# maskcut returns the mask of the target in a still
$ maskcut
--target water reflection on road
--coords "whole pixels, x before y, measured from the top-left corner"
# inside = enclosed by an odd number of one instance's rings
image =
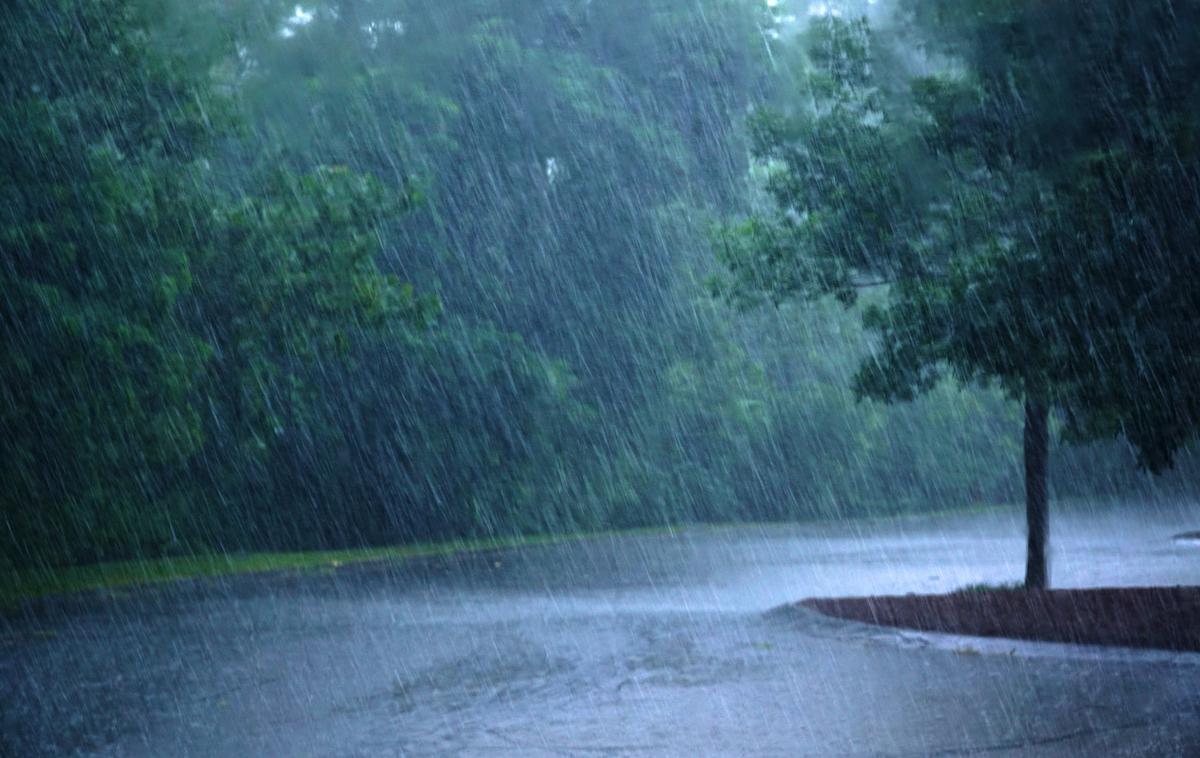
[[[875,754],[994,753],[1200,755],[1200,667],[1175,663],[1034,658],[906,648],[801,614],[767,613],[776,606],[805,596],[940,591],[972,583],[1017,580],[1023,565],[1020,513],[1014,511],[932,519],[689,530],[396,563],[348,566],[324,575],[252,577],[180,584],[118,599],[57,601],[6,623],[0,648],[1,748],[20,755],[69,752],[130,755],[278,755]],[[1170,537],[1200,524],[1200,508],[1187,506],[1057,514],[1053,576],[1058,587],[1200,583],[1200,552]]]

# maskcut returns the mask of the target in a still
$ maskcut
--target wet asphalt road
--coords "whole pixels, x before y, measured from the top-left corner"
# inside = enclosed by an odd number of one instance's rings
[[[345,567],[324,574],[276,575],[181,583],[110,598],[97,596],[51,601],[0,622],[0,752],[17,756],[76,754],[151,756],[598,755],[1200,755],[1200,655],[1171,658],[979,655],[974,648],[932,649],[897,642],[898,634],[777,607],[805,596],[947,590],[970,583],[1017,580],[1024,562],[1019,512],[904,521],[687,530],[671,535],[606,538],[519,550]],[[1200,506],[1056,515],[1053,571],[1057,587],[1200,583],[1200,547],[1172,542],[1170,535],[1200,526]]]

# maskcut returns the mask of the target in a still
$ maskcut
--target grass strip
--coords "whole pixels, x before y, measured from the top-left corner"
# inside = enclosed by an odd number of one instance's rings
[[[277,571],[315,571],[333,569],[343,565],[363,562],[449,555],[457,553],[507,549],[593,539],[670,533],[682,529],[748,529],[770,525],[759,522],[737,522],[729,524],[708,524],[664,526],[594,532],[512,536],[323,551],[283,552],[216,553],[10,571],[0,573],[0,608],[14,608],[24,601],[52,595],[129,587],[189,579]],[[969,506],[964,508],[903,515],[934,518],[994,511],[995,506]],[[892,520],[897,516],[868,516],[857,521]],[[826,519],[812,522],[786,522],[791,523],[824,523]]]

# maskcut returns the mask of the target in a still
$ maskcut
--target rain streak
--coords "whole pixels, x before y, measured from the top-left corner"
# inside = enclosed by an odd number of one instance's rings
[[[13,0],[0,7],[0,756],[693,756],[1200,755],[1200,2],[1171,0]]]

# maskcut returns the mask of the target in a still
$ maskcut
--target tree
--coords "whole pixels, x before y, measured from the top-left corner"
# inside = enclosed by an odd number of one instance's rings
[[[1188,56],[1174,46],[1186,36],[1166,23],[1166,4],[1150,9],[1114,0],[1104,5],[1024,2],[912,3],[917,29],[936,39],[935,52],[955,62],[943,74],[909,77],[910,85],[889,88],[879,71],[897,69],[864,22],[828,17],[815,20],[807,37],[806,104],[789,116],[759,115],[755,153],[765,167],[772,209],[727,234],[718,252],[732,275],[723,292],[741,303],[832,294],[848,304],[870,289],[863,322],[876,336],[876,351],[853,380],[857,395],[888,401],[908,400],[934,387],[946,373],[964,383],[996,384],[1025,406],[1024,450],[1028,536],[1026,587],[1047,586],[1049,411],[1062,408],[1073,440],[1124,432],[1154,468],[1195,433],[1195,393],[1177,312],[1158,311],[1142,329],[1128,329],[1133,302],[1172,289],[1168,302],[1195,315],[1195,297],[1173,289],[1171,275],[1186,271],[1195,247],[1161,250],[1161,240],[1191,239],[1193,193],[1180,213],[1163,214],[1166,187],[1193,174],[1164,166],[1186,154],[1173,143],[1195,119],[1183,109]],[[1173,42],[1122,67],[1108,62],[1107,34],[1125,24]],[[1141,243],[1126,235],[1123,250],[1114,250],[1113,211],[1130,212]],[[1112,103],[1091,100],[1113,88],[1133,95],[1112,119]],[[1136,73],[1149,62],[1156,78],[1150,86],[1138,86]],[[1131,128],[1149,113],[1171,127]],[[1154,187],[1132,199],[1133,180]],[[1103,185],[1109,195],[1097,204],[1096,190]],[[1151,429],[1146,417],[1171,422]],[[1156,165],[1137,155],[1148,150]]]
[[[82,561],[159,551],[188,535],[200,539],[199,526],[235,534],[240,514],[212,506],[222,493],[245,489],[253,462],[307,406],[297,366],[341,349],[352,333],[383,322],[421,327],[437,306],[376,267],[376,218],[395,203],[372,180],[337,168],[274,172],[268,180],[223,176],[218,166],[218,141],[233,137],[233,105],[213,89],[206,65],[166,52],[150,31],[162,6],[153,2],[65,0],[15,5],[0,12],[5,76],[0,116],[5,182],[0,189],[0,335],[6,347],[0,365],[0,468],[6,483],[4,562]],[[227,475],[220,488],[205,490],[203,473]]]
[[[992,203],[1021,227],[995,223],[974,237],[1000,249],[980,260],[960,283],[960,303],[976,296],[990,314],[1005,314],[993,328],[971,346],[990,355],[984,370],[1009,378],[1020,363],[1037,367],[1040,405],[1056,405],[1064,415],[1068,440],[1121,435],[1137,449],[1140,465],[1158,473],[1171,465],[1175,453],[1196,436],[1200,398],[1193,324],[1200,313],[1200,298],[1184,283],[1200,273],[1196,128],[1200,123],[1196,102],[1200,57],[1194,43],[1200,33],[1200,8],[1163,1],[1105,0],[1093,3],[1011,1],[958,3],[929,0],[910,3],[918,25],[937,52],[965,62],[966,75],[922,82],[935,130],[934,150],[956,169],[999,179]],[[964,94],[945,97],[951,87]]]
[[[205,171],[197,158],[207,142],[209,126],[198,102],[184,74],[169,61],[148,55],[140,8],[122,2],[13,4],[2,12],[3,105],[0,109],[4,182],[0,206],[0,337],[6,346],[0,361],[0,465],[3,469],[6,535],[20,535],[17,545],[5,540],[5,556],[14,561],[50,551],[75,560],[102,554],[131,530],[164,542],[171,538],[170,517],[154,506],[166,472],[173,471],[201,447],[200,415],[190,401],[210,354],[202,339],[173,318],[191,274],[188,252],[196,238],[190,219],[202,216],[205,206],[195,190]]]

